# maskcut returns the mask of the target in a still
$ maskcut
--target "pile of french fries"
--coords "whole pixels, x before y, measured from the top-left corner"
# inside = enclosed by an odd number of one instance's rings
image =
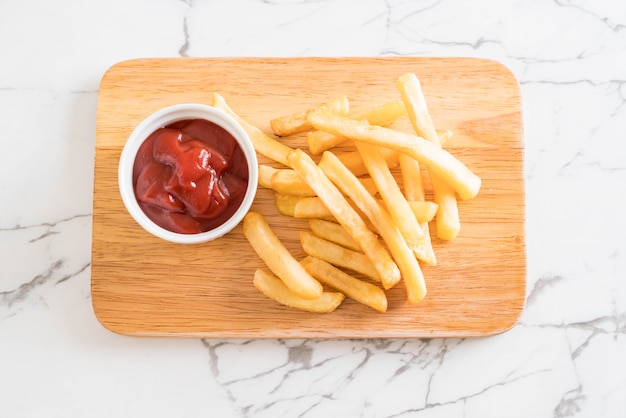
[[[307,133],[308,150],[293,148],[266,134],[237,115],[219,94],[214,94],[214,106],[234,117],[251,138],[257,152],[274,162],[259,165],[259,186],[274,190],[276,207],[283,215],[308,220],[310,229],[301,231],[300,240],[306,257],[299,262],[281,242],[261,213],[250,211],[243,221],[243,233],[267,268],[255,271],[253,284],[265,295],[281,304],[306,311],[325,313],[334,311],[347,297],[381,312],[388,310],[386,291],[403,281],[408,304],[415,304],[424,299],[428,290],[420,264],[433,265],[437,262],[430,237],[429,222],[435,221],[437,238],[450,241],[456,237],[460,229],[457,199],[474,199],[481,186],[481,179],[441,146],[451,138],[450,131],[436,131],[417,76],[409,72],[398,78],[397,85],[402,100],[382,104],[352,115],[347,97],[339,97],[318,107],[272,119],[269,124],[276,138]],[[407,114],[415,132],[404,132],[388,128],[390,124]],[[430,178],[435,202],[427,201],[422,176],[422,165]]]

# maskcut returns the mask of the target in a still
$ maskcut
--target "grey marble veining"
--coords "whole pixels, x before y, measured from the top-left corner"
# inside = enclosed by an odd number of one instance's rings
[[[362,417],[626,417],[626,256],[626,4],[620,1],[367,1],[251,1],[225,2],[192,0],[30,1],[0,1],[0,123],[0,413],[2,417],[164,416],[303,417],[337,416]],[[120,60],[142,57],[299,56],[382,56],[480,56],[504,62],[520,81],[523,102],[527,204],[528,291],[526,308],[517,326],[502,335],[473,339],[291,340],[136,339],[111,334],[98,324],[91,308],[89,284],[95,119],[99,81],[106,69]]]

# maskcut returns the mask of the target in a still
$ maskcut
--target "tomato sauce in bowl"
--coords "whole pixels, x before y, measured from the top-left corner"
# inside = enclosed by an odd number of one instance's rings
[[[242,202],[247,189],[249,175],[246,160],[241,148],[233,136],[223,128],[212,122],[201,119],[189,119],[175,122],[157,130],[150,135],[139,148],[133,167],[133,183],[136,197],[141,208],[152,221],[164,228],[176,233],[193,234],[208,231],[220,225],[233,215]]]
[[[180,104],[164,108],[147,117],[133,130],[121,153],[118,176],[121,197],[129,213],[146,231],[171,242],[189,244],[205,242],[221,237],[236,227],[248,211],[255,197],[258,183],[258,163],[254,146],[245,132],[234,119],[217,109],[203,104]]]

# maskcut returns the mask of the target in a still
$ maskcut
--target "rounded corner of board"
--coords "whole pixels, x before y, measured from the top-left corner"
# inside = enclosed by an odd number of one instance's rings
[[[92,301],[92,307],[94,315],[96,319],[101,326],[108,331],[118,335],[125,336],[131,336],[131,334],[118,327],[119,324],[114,323],[116,322],[111,322],[107,320],[101,314],[94,303]]]
[[[523,312],[525,307],[525,303],[523,301],[520,307],[514,314],[509,317],[507,321],[501,324],[496,328],[492,330],[484,336],[494,336],[506,333],[516,327],[520,322],[521,316]]]
[[[108,67],[104,72],[101,78],[100,85],[101,86],[107,82],[109,78],[114,77],[118,72],[123,71],[128,68],[137,66],[144,62],[152,60],[152,58],[131,58],[115,62]]]

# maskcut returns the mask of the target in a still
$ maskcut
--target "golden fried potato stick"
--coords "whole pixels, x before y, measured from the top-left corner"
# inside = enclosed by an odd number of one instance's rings
[[[398,79],[397,84],[408,112],[410,120],[417,135],[441,148],[439,136],[436,131],[423,94],[419,80],[414,73],[408,73],[403,75]],[[455,191],[439,174],[431,171],[431,179],[434,193],[435,201],[439,206],[438,212],[436,217],[437,235],[442,240],[452,240],[457,236],[461,228]]]
[[[342,152],[335,152],[335,154],[349,170],[358,177],[368,173],[361,156],[358,151],[346,151]],[[386,148],[379,147],[380,152],[386,160],[388,166],[392,168],[398,165],[400,152]]]
[[[379,147],[370,144],[357,142],[356,146],[362,157],[365,165],[371,177],[377,186],[378,191],[386,205],[387,210],[409,246],[416,254],[425,243],[424,235],[408,203],[383,157],[379,152]]]
[[[274,134],[280,137],[288,136],[310,130],[312,127],[307,119],[307,114],[312,110],[310,109],[296,113],[287,115],[286,115],[270,120],[270,125]],[[329,109],[331,111],[341,114],[348,114],[349,110],[349,99],[345,96],[341,96],[321,106]]]
[[[295,218],[306,219],[311,219],[318,218],[337,222],[334,217],[333,213],[319,197],[301,197],[296,201],[294,202],[293,215]],[[371,194],[371,189],[367,183],[362,181],[364,179],[359,179],[364,188]],[[354,205],[352,201],[348,202],[359,215],[361,215],[358,208]],[[367,226],[375,232],[377,232],[371,228],[371,225],[368,225],[366,220],[364,220]],[[421,208],[415,208],[420,212]]]
[[[384,126],[389,125],[396,121],[397,119],[406,114],[406,110],[402,101],[393,101],[372,107],[351,115],[349,116],[353,119],[362,119],[367,120],[370,124],[375,125]]]
[[[384,126],[391,124],[400,117],[406,114],[406,110],[402,102],[391,102],[376,106],[350,116],[350,118],[358,120],[367,120],[370,124]],[[315,131],[308,134],[307,139],[308,146],[311,154],[316,155],[320,153],[344,142],[347,138],[341,136],[335,135],[320,131]]]
[[[258,176],[258,182],[259,186],[266,188],[271,188],[271,178],[278,169],[273,167],[266,164],[259,164],[258,167],[259,171]]]
[[[333,213],[319,197],[302,197],[295,203],[293,217],[301,219],[313,219],[317,218],[333,222],[338,222]],[[377,233],[376,229],[362,213],[358,207],[350,200],[347,201],[354,210],[362,219],[366,225],[372,232]],[[366,190],[370,192],[369,188],[361,180],[361,183]]]
[[[340,189],[344,190],[375,226],[391,252],[402,274],[402,279],[405,285],[408,301],[412,304],[416,303],[423,299],[427,292],[424,276],[420,266],[414,254],[408,246],[397,227],[393,222],[390,215],[378,204],[374,198],[361,187],[357,179],[341,162],[332,152],[326,151],[322,157],[319,166]],[[387,289],[396,284],[383,282],[383,286]]]
[[[314,234],[319,237],[355,251],[361,251],[360,247],[343,227],[338,223],[321,219],[309,219],[309,227]]]
[[[304,197],[312,197],[316,196],[315,192],[309,186],[294,170],[287,168],[275,168],[266,164],[259,164],[259,185],[265,188],[269,188],[280,194],[290,195]],[[360,180],[371,194],[376,194],[377,190],[376,185],[372,179],[368,177],[363,177]]]
[[[349,233],[360,246],[364,253],[370,260],[375,267],[381,279],[387,282],[400,281],[400,270],[385,248],[379,241],[377,236],[369,229],[364,221],[352,207],[341,193],[309,156],[303,150],[297,149],[287,157],[291,167],[305,180],[331,212],[335,218]]]
[[[439,138],[427,106],[426,100],[421,88],[421,84],[414,73],[406,73],[399,77],[397,84],[398,89],[401,94],[410,119],[418,136],[439,145]]]
[[[235,119],[247,134],[251,140],[256,151],[266,157],[272,160],[280,163],[284,165],[288,165],[287,156],[293,149],[269,137],[258,128],[250,124],[233,111],[221,95],[213,93],[213,106],[223,111]]]
[[[435,218],[438,209],[438,205],[434,202],[426,201],[420,201],[410,200],[408,202],[410,207],[418,222],[422,223],[423,222],[427,223],[431,221]]]
[[[457,236],[461,228],[460,217],[459,217],[457,201],[453,190],[448,187],[438,176],[434,175],[430,177],[433,185],[434,199],[438,204],[439,208],[436,217],[437,236],[443,240],[452,240]]]
[[[422,253],[421,259],[427,259],[431,260],[431,264],[436,264],[436,255],[433,248],[430,233],[430,228],[428,223],[435,217],[438,210],[438,204],[431,202],[426,202],[423,185],[420,166],[419,162],[406,154],[402,154],[400,158],[400,165],[403,182],[405,196],[409,199],[409,204],[424,233],[425,242],[425,246],[421,249]]]
[[[329,263],[314,257],[308,256],[300,262],[311,275],[324,284],[343,293],[348,297],[380,312],[386,312],[388,303],[384,291],[375,285],[358,279],[348,274]]]
[[[436,203],[430,201],[426,201],[408,200],[407,202],[418,222],[428,222],[432,221],[435,217],[437,212],[438,206]],[[386,208],[385,202],[377,198],[377,202]]]
[[[420,137],[383,127],[370,125],[365,121],[358,121],[323,110],[317,110],[310,113],[308,117],[315,128],[338,135],[342,135],[358,141],[389,148],[408,154],[428,167],[442,179],[452,186],[462,199],[472,199],[478,194],[482,180],[451,154]]]
[[[272,189],[280,193],[293,195],[296,196],[309,197],[317,195],[310,187],[293,169],[279,169],[274,172],[270,179],[270,185]]]
[[[425,194],[423,179],[419,162],[406,154],[402,154],[399,158],[400,172],[402,179],[403,187],[406,198],[410,201],[419,202],[424,202],[426,197]]]
[[[318,313],[329,313],[334,311],[345,299],[345,295],[339,292],[322,292],[318,298],[314,299],[303,299],[288,288],[283,281],[265,270],[257,269],[255,272],[253,282],[254,286],[266,296],[285,306],[309,312]]]
[[[260,213],[251,211],[244,217],[243,226],[243,233],[255,251],[271,271],[283,281],[288,288],[300,297],[304,299],[315,299],[321,296],[323,289],[321,284],[307,273],[274,233],[265,219]]]
[[[302,248],[306,254],[326,261],[336,266],[345,268],[361,274],[380,283],[381,279],[376,269],[372,263],[363,252],[352,250],[317,236],[313,233],[309,231],[300,231],[300,240]]]
[[[275,193],[275,204],[279,212],[284,215],[289,216],[295,217],[295,207],[298,202],[302,197],[282,194],[280,193]]]
[[[329,219],[334,219],[333,214],[329,208],[324,203],[319,197],[303,197],[296,202],[294,208],[294,217],[304,219],[316,218]]]

